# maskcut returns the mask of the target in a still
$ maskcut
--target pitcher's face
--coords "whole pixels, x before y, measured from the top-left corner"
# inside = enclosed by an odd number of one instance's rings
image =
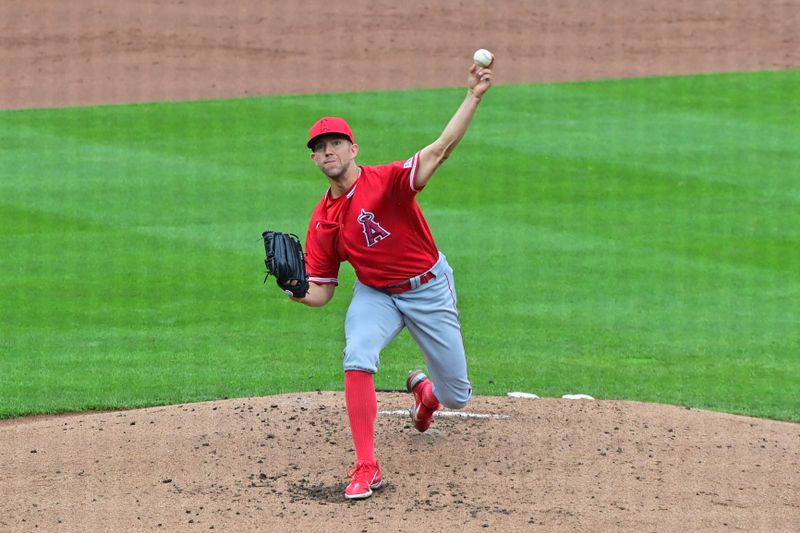
[[[344,136],[337,134],[320,136],[313,145],[311,157],[323,173],[330,178],[335,179],[342,177],[352,165],[358,152],[358,145],[352,143]]]

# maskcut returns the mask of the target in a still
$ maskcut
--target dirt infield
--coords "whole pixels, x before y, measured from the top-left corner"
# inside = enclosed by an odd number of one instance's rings
[[[776,69],[800,66],[800,1],[750,0],[600,0],[553,2],[517,2],[510,0],[465,0],[442,2],[419,0],[345,0],[295,3],[272,0],[148,0],[113,2],[102,0],[4,0],[0,12],[0,108],[7,108],[229,97],[252,95],[388,89],[412,87],[461,86],[464,82],[464,61],[476,47],[486,47],[497,53],[496,83],[538,82],[721,71]]]
[[[641,403],[476,397],[467,410],[506,418],[438,418],[430,432],[419,435],[397,411],[409,408],[409,395],[380,394],[376,443],[388,485],[367,502],[349,503],[343,499],[344,473],[354,457],[341,393],[309,393],[127,411],[0,421],[0,531],[417,531],[420,527],[434,531],[605,531],[795,531],[800,529],[800,425]],[[500,84],[702,72],[800,67],[800,1],[732,0],[513,2],[508,0],[447,2],[360,0],[298,4],[293,9],[276,0],[108,2],[100,0],[5,0],[0,8],[0,109],[410,87],[461,86],[471,50],[483,46],[497,53],[496,81]]]

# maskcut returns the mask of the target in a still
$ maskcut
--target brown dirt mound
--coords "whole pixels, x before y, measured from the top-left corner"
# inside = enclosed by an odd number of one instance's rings
[[[239,400],[122,412],[0,421],[0,531],[257,531],[292,529],[302,531],[389,531],[557,530],[699,531],[732,529],[794,532],[800,523],[800,426],[674,407],[618,402],[476,398],[469,411],[510,415],[508,419],[439,418],[429,434],[417,434],[401,416],[379,416],[376,443],[388,485],[368,501],[351,504],[342,499],[344,472],[354,458],[341,394],[322,393]],[[498,58],[495,73],[498,84],[667,74],[800,67],[800,1],[722,0],[539,2],[465,0],[457,2],[347,0],[295,3],[272,0],[159,0],[114,3],[101,0],[4,0],[0,20],[0,108],[11,108],[355,90],[461,86],[470,53],[479,46],[494,50]],[[408,395],[381,394],[380,408],[388,411],[408,408]]]
[[[715,531],[727,529],[790,531],[800,524],[800,425],[668,406],[628,402],[549,399],[475,398],[467,412],[502,415],[509,418],[437,418],[428,433],[417,434],[406,417],[391,412],[409,409],[410,394],[380,394],[376,444],[387,484],[369,500],[351,504],[343,499],[345,472],[354,457],[341,393],[308,393],[204,403],[119,412],[0,422],[0,478],[5,496],[0,502],[0,529],[7,531],[36,530],[86,531],[90,530],[237,531],[410,531],[426,523],[434,531],[511,531],[538,528],[550,530]]]

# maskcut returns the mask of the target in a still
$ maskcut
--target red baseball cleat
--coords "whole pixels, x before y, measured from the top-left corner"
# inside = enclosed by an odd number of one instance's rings
[[[345,491],[345,497],[348,499],[364,499],[369,497],[373,494],[373,489],[378,489],[383,486],[382,474],[378,462],[357,462],[346,474],[352,479]]]
[[[411,409],[410,414],[414,427],[420,432],[425,432],[430,426],[433,420],[433,413],[442,407],[438,403],[433,409],[427,406],[422,402],[423,388],[431,386],[430,382],[425,374],[419,370],[415,370],[409,373],[407,380],[407,390],[413,393],[415,402]]]

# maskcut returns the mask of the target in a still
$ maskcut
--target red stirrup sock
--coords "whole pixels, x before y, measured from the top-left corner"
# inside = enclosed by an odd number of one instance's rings
[[[418,411],[418,416],[425,417],[433,415],[441,406],[432,389],[432,383],[428,380],[424,380],[419,386],[421,389],[421,405]]]
[[[374,448],[374,438],[375,422],[377,414],[377,400],[373,377],[371,373],[360,371],[345,371],[345,397],[350,426],[358,462],[367,461],[375,461]]]

